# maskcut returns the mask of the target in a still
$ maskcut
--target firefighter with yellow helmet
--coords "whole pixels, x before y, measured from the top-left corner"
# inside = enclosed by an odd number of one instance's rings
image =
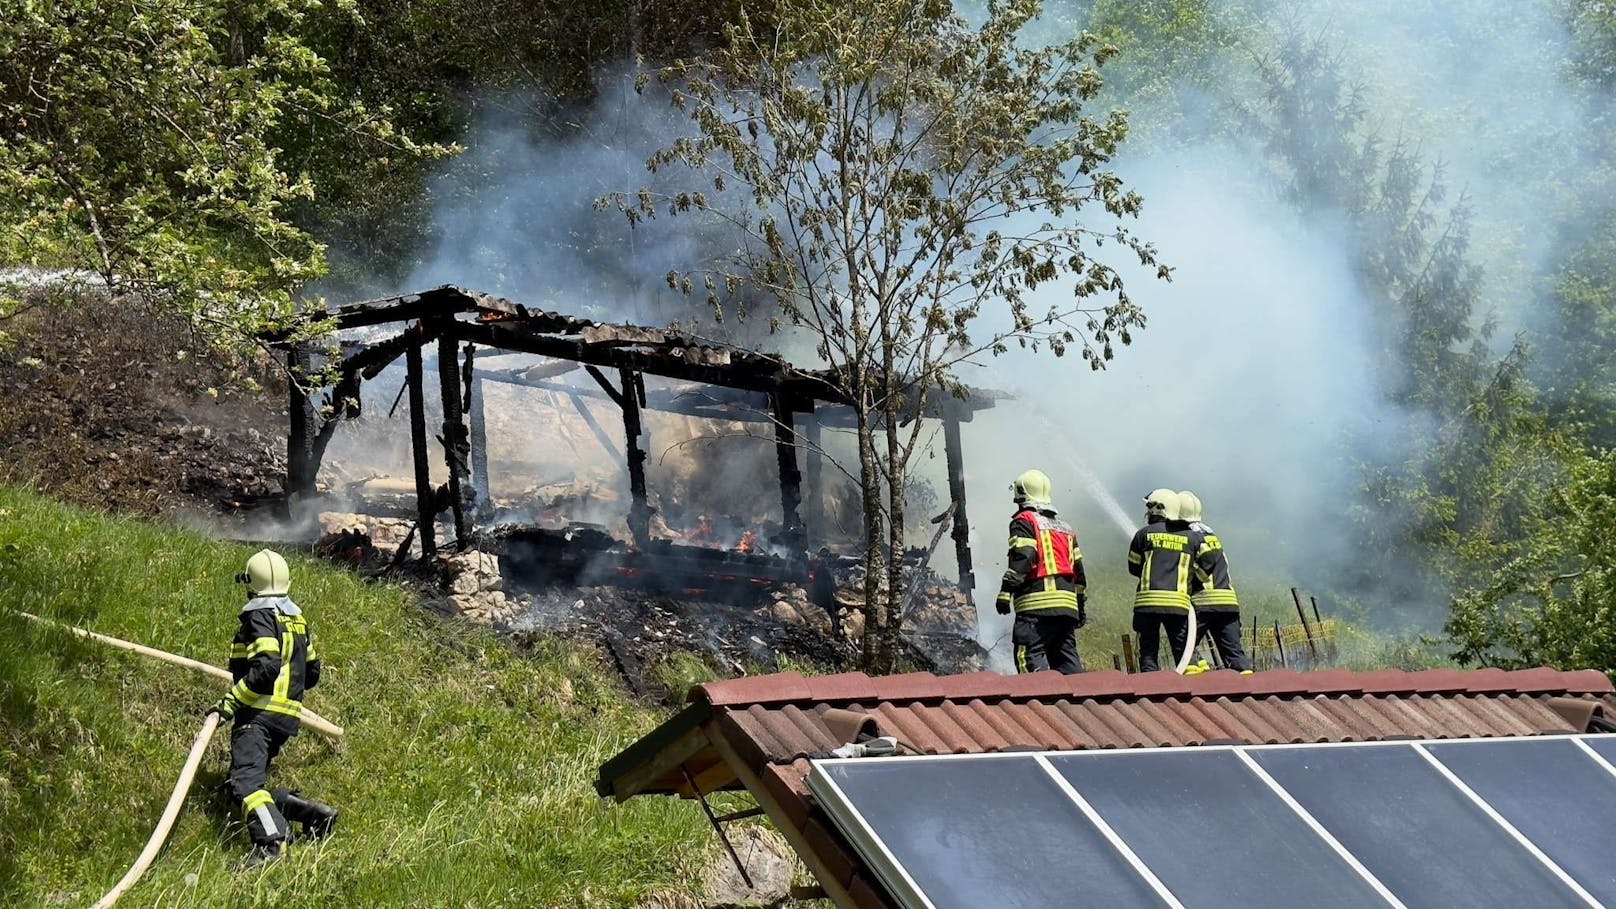
[[[1086,580],[1076,534],[1059,516],[1053,504],[1052,483],[1044,472],[1034,469],[1022,473],[1011,486],[1016,511],[1010,523],[1007,566],[996,601],[997,612],[1016,615],[1011,636],[1018,673],[1052,669],[1071,675],[1083,671],[1076,645],[1076,631],[1086,623],[1085,606]]]
[[[268,768],[288,739],[298,734],[303,694],[320,682],[322,665],[301,610],[288,596],[290,581],[288,565],[279,554],[266,548],[252,555],[236,581],[246,586],[247,599],[239,614],[239,628],[232,642],[229,669],[234,682],[229,692],[209,710],[232,722],[230,768],[225,785],[235,803],[239,804],[253,845],[242,864],[248,866],[282,857],[291,839],[291,823],[301,823],[304,834],[317,839],[331,834],[339,813],[327,805],[282,788],[266,790]]]
[[[1249,673],[1253,667],[1241,644],[1241,627],[1238,601],[1221,539],[1203,521],[1203,502],[1192,492],[1186,490],[1179,493],[1179,517],[1203,538],[1194,563],[1190,597],[1197,619],[1198,637],[1210,638],[1224,667]]]
[[[1187,645],[1192,571],[1203,537],[1181,518],[1178,492],[1163,488],[1153,491],[1145,497],[1146,510],[1145,525],[1137,531],[1131,542],[1128,555],[1128,570],[1138,581],[1134,598],[1133,629],[1139,636],[1139,671],[1159,670],[1160,631],[1166,630],[1174,663],[1181,661]]]

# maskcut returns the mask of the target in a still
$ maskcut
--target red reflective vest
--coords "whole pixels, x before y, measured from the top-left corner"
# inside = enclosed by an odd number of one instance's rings
[[[1074,554],[1077,549],[1075,535],[1069,531],[1058,527],[1051,528],[1034,509],[1026,509],[1016,515],[1018,519],[1024,520],[1036,531],[1033,537],[1036,553],[1032,568],[1027,575],[1027,579],[1041,579],[1053,576],[1074,576],[1076,572]]]

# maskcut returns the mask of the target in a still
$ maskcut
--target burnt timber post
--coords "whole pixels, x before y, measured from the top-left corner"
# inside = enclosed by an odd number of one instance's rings
[[[796,435],[792,408],[783,393],[775,392],[769,395],[772,412],[781,496],[783,526],[788,545],[794,549],[800,549],[806,544],[800,512],[802,501],[802,475],[796,458]]]
[[[298,345],[287,351],[289,415],[290,419],[288,440],[286,490],[288,506],[315,494],[318,463],[315,454],[315,410],[312,402],[301,384],[312,371],[312,355],[306,347]]]
[[[943,416],[945,445],[950,497],[954,509],[952,535],[955,546],[960,589],[971,594],[975,585],[969,541],[969,525],[964,476],[959,411],[955,405],[945,405]]]
[[[806,443],[806,479],[807,495],[806,499],[804,544],[809,548],[824,541],[826,535],[824,505],[824,495],[822,487],[823,468],[822,439],[822,424],[815,414],[809,412],[802,423]]]
[[[423,358],[420,344],[412,344],[406,349],[407,382],[418,518],[417,523],[423,559],[431,559],[436,553],[435,532],[435,497],[430,477],[429,457],[424,408],[423,373]]]
[[[618,371],[621,382],[621,403],[625,430],[626,458],[632,498],[628,519],[629,528],[635,545],[642,549],[648,547],[650,510],[647,500],[647,490],[645,472],[646,453],[640,445],[641,425],[642,387],[639,374],[629,368],[622,368]]]
[[[473,372],[473,377],[468,387],[470,405],[469,412],[471,472],[475,502],[476,515],[486,522],[493,517],[493,505],[490,489],[488,443],[484,394],[488,384],[481,376]],[[468,351],[468,364],[471,357]]]
[[[466,511],[464,495],[466,491],[469,447],[468,433],[462,411],[460,372],[458,362],[457,339],[448,331],[438,337],[438,365],[443,413],[441,440],[449,473],[448,486],[450,507],[452,512],[456,534],[456,549],[465,550],[471,541]]]

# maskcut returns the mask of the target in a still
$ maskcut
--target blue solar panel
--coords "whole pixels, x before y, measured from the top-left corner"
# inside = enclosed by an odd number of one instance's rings
[[[1559,738],[1535,741],[1479,742],[1430,745],[1429,750],[1509,822],[1600,901],[1616,907],[1616,842],[1612,841],[1613,820],[1616,816],[1616,777],[1570,739]]]
[[[1201,749],[1181,751],[1080,753],[1052,756],[1050,760],[1176,896],[1197,904],[1214,894],[1220,904],[1255,909],[1307,906],[1311,909],[1352,908],[1383,903],[1371,886],[1338,855],[1231,750]]]
[[[890,860],[902,873],[886,868],[886,883],[895,893],[911,884],[927,901],[908,900],[909,905],[930,905],[942,909],[984,909],[989,906],[1049,909],[1087,903],[1107,907],[1162,906],[1162,902],[1033,758],[1018,756],[965,759],[881,759],[819,763],[812,784],[819,791],[824,775],[856,811],[857,817],[845,819],[865,829],[851,835],[856,844],[866,831],[880,841],[860,848],[878,870]]]
[[[1410,909],[1451,909],[1455,907],[1579,907],[1587,905],[1456,788],[1412,748],[1402,744],[1252,750],[1252,757]]]
[[[1616,736],[1437,743],[1153,749],[941,758],[882,758],[815,762],[809,785],[817,799],[904,909],[1122,907],[1176,905],[1192,909],[1260,909],[1301,906],[1311,909],[1388,905],[1378,886],[1410,909],[1616,905],[1616,774],[1580,744],[1616,765]]]
[[[1608,735],[1604,736],[1589,736],[1583,740],[1608,763],[1616,764],[1616,735]]]

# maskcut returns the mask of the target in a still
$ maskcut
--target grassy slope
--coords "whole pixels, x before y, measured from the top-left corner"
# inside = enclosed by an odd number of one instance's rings
[[[337,836],[261,873],[232,874],[228,865],[247,844],[231,810],[214,793],[226,766],[227,734],[217,735],[166,852],[121,906],[620,906],[687,880],[709,837],[694,806],[655,798],[614,806],[596,797],[591,785],[597,765],[658,721],[653,712],[627,701],[593,651],[557,642],[519,653],[489,633],[452,626],[420,612],[405,592],[294,558],[294,596],[306,610],[328,667],[324,684],[309,697],[309,706],[348,728],[348,742],[339,748],[306,731],[283,752],[271,779],[333,803],[344,812]],[[0,905],[87,905],[113,884],[137,855],[167,797],[204,709],[222,690],[196,673],[105,648],[4,615],[6,607],[60,617],[108,634],[223,664],[241,595],[231,579],[250,550],[177,530],[70,509],[14,488],[0,487],[0,844]]]

